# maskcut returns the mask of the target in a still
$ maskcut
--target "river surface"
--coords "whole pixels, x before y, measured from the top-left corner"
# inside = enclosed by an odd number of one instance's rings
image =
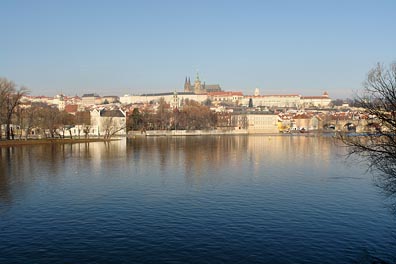
[[[123,140],[106,144],[102,142],[85,144],[28,146],[0,149],[0,263],[275,263],[369,263],[379,259],[392,263],[396,263],[396,218],[390,207],[392,202],[376,184],[372,175],[366,172],[367,164],[345,159],[346,150],[334,142],[333,138],[297,136],[200,136],[176,138],[164,137]]]

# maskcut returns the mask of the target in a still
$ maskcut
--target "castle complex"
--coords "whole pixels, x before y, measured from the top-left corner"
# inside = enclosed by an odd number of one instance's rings
[[[184,85],[184,92],[191,92],[197,94],[201,94],[213,92],[220,92],[222,91],[220,85],[218,84],[210,85],[206,85],[204,81],[203,85],[199,78],[199,74],[197,72],[196,78],[194,82],[194,85],[191,84],[190,77],[186,77]]]

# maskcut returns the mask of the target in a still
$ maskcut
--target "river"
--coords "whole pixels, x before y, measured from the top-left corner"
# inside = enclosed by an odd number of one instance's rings
[[[392,202],[375,183],[364,162],[346,158],[346,149],[329,137],[291,136],[257,136],[148,137],[104,143],[28,146],[0,148],[0,263],[243,263],[369,263],[379,258],[390,263],[396,262],[396,218],[391,209]]]

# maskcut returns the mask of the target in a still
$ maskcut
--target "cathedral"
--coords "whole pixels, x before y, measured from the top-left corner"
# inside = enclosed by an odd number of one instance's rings
[[[220,92],[222,91],[220,85],[218,84],[210,85],[206,85],[205,82],[202,84],[199,77],[198,73],[197,72],[196,78],[193,85],[191,84],[190,77],[186,77],[184,87],[184,92],[190,92],[196,94],[202,94],[212,92]]]

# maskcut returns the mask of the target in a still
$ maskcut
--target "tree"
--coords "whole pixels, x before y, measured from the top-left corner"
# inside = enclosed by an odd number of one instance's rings
[[[0,78],[0,124],[5,123],[6,127],[6,139],[9,140],[13,137],[13,131],[11,127],[11,122],[16,109],[21,102],[22,97],[28,93],[28,89],[24,87],[20,87],[18,90],[15,83],[4,78]],[[1,126],[0,127],[0,140],[2,135]]]
[[[119,122],[118,118],[114,117],[110,116],[112,117],[105,117],[105,118],[102,122],[103,129],[104,131],[104,135],[103,135],[105,140],[109,140],[110,139],[120,131],[125,129],[125,125]]]
[[[340,99],[334,99],[336,100],[332,100],[331,103],[332,106],[342,106],[344,104],[344,100]]]
[[[189,130],[202,129],[210,129],[215,127],[217,122],[217,117],[215,113],[211,111],[209,107],[201,104],[193,100],[186,100],[183,106],[183,111],[179,114],[178,119],[178,123],[181,127],[183,125],[185,129]]]
[[[170,118],[171,114],[170,109],[170,105],[166,103],[163,97],[161,97],[158,103],[158,106],[156,114],[156,124],[158,125],[158,129],[163,130],[168,129],[170,125]]]
[[[142,117],[141,113],[140,113],[138,108],[134,108],[132,113],[127,120],[128,123],[127,126],[129,129],[130,130],[138,130],[142,129],[143,120]]]
[[[38,108],[35,106],[31,106],[23,111],[21,115],[22,116],[21,121],[21,127],[23,127],[25,131],[25,140],[27,140],[30,133],[34,125],[37,125],[36,119],[35,118],[36,112]]]
[[[251,108],[253,108],[253,99],[251,98],[250,97],[248,107]]]
[[[76,113],[75,120],[75,124],[77,125],[78,133],[78,138],[80,138],[82,131],[84,134],[85,138],[88,138],[89,131],[91,127],[91,119],[90,112],[88,111],[79,111]]]
[[[75,122],[75,116],[74,116],[70,114],[65,111],[60,111],[59,114],[58,118],[59,122],[59,128],[62,132],[62,138],[65,138],[65,133],[68,129],[69,133],[69,136],[72,138],[71,128]]]
[[[209,99],[207,99],[203,102],[203,106],[204,105],[209,107],[212,106],[212,100],[208,98]]]
[[[49,106],[43,106],[37,114],[38,114],[38,118],[40,121],[40,127],[44,129],[45,134],[46,138],[49,135],[45,132],[48,131],[51,138],[55,138],[55,136],[60,136],[60,135],[57,130],[58,130],[61,124],[60,112],[57,108]]]
[[[387,185],[396,187],[396,62],[387,67],[379,64],[368,73],[367,78],[364,84],[364,88],[361,94],[356,96],[356,102],[360,107],[364,108],[367,114],[376,122],[375,131],[358,136],[348,136],[348,134],[340,134],[339,137],[349,148],[349,154],[358,154],[366,158],[370,163],[370,168],[375,168],[387,175],[385,183]]]

